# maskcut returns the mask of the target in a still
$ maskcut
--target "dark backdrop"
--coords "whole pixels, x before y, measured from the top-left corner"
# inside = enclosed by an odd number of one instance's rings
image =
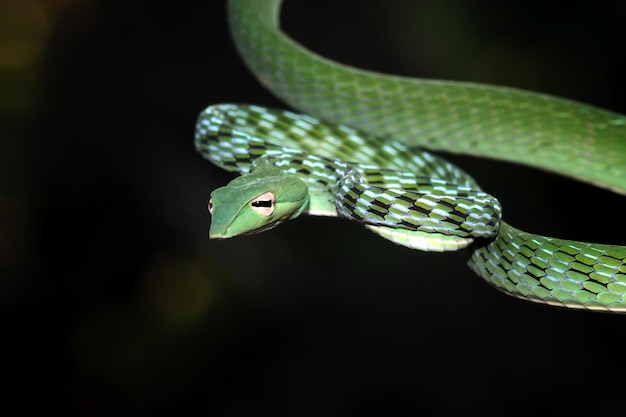
[[[0,290],[4,381],[14,388],[6,394],[24,408],[63,409],[69,415],[252,415],[325,416],[400,415],[535,415],[547,413],[603,416],[623,412],[625,317],[552,308],[507,297],[486,285],[466,268],[467,253],[425,254],[398,247],[347,221],[304,217],[263,234],[226,241],[208,241],[208,192],[232,178],[201,158],[193,149],[194,118],[206,105],[221,102],[245,102],[282,107],[243,67],[228,37],[222,1],[182,2],[77,0],[3,1],[0,63],[2,139],[0,145]],[[288,1],[285,6],[285,29],[322,55],[361,67],[399,74],[486,82],[547,92],[626,113],[623,54],[625,2],[604,0],[591,3],[530,1]],[[534,170],[491,161],[445,155],[469,171],[503,203],[506,220],[524,230],[564,237],[624,244],[624,200],[608,192]]]

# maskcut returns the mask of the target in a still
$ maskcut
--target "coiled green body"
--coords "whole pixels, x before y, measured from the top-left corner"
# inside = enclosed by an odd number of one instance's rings
[[[278,26],[279,0],[229,0],[230,25],[237,47],[247,64],[266,87],[295,108],[328,121],[343,123],[375,136],[389,138],[407,145],[500,159],[526,164],[565,175],[622,193],[626,193],[626,116],[560,98],[513,89],[476,84],[397,77],[368,72],[338,64],[311,53],[281,33]],[[626,311],[626,247],[569,241],[525,233],[501,221],[496,236],[474,242],[470,259],[470,268],[492,285],[512,295],[535,301],[575,308],[620,312]],[[299,139],[303,152],[317,151],[315,136]],[[343,159],[346,155],[330,151],[320,156]]]

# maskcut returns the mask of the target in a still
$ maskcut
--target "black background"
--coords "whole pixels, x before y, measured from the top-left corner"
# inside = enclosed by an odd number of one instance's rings
[[[208,241],[207,194],[232,178],[195,154],[192,137],[196,115],[207,105],[222,102],[243,102],[284,107],[258,84],[237,57],[227,31],[222,1],[190,2],[31,0],[4,4],[9,21],[17,22],[0,36],[28,40],[5,53],[1,75],[3,88],[0,202],[0,289],[4,379],[13,389],[4,393],[25,408],[62,409],[69,415],[145,415],[162,414],[331,416],[394,415],[535,415],[544,413],[603,416],[623,412],[625,325],[623,316],[569,311],[517,300],[491,289],[465,267],[467,253],[425,254],[398,247],[345,220],[304,217],[267,233],[225,241]],[[288,33],[322,55],[361,67],[398,74],[486,82],[551,93],[626,113],[623,53],[626,9],[623,2],[455,1],[288,1],[285,6],[284,26]],[[448,155],[502,201],[506,220],[524,230],[582,240],[624,243],[623,199],[611,193],[531,169],[492,161]],[[29,50],[34,58],[20,62],[20,46]]]

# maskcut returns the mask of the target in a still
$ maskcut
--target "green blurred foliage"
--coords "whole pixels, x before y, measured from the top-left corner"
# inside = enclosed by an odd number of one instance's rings
[[[71,415],[249,414],[298,415],[465,414],[524,415],[542,412],[605,415],[621,410],[622,374],[621,356],[626,340],[619,330],[623,317],[563,311],[511,299],[484,285],[466,269],[464,253],[422,254],[397,247],[352,224],[333,219],[300,219],[267,233],[224,242],[207,241],[206,196],[231,177],[200,158],[191,146],[195,117],[204,106],[220,102],[244,102],[280,106],[245,70],[229,41],[222,1],[180,4],[170,2],[82,0],[0,0],[0,317],[4,331],[4,374],[11,387],[6,396],[20,401],[22,409],[62,410]],[[285,7],[285,29],[322,55],[363,67],[398,74],[494,83],[549,92],[626,113],[620,52],[624,44],[624,4],[613,0],[590,3],[519,1],[287,1]],[[451,156],[503,200],[507,218],[526,229],[581,239],[619,241],[624,223],[608,219],[606,228],[586,219],[623,211],[623,199],[584,185],[520,167]],[[602,398],[583,395],[563,402],[592,380],[602,386]],[[578,211],[561,208],[598,200],[603,204]]]

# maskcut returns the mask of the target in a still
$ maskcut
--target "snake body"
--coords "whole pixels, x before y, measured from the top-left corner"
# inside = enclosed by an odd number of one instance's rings
[[[523,163],[578,179],[621,193],[626,193],[626,118],[616,113],[556,97],[513,89],[476,84],[397,77],[360,70],[324,59],[303,48],[281,32],[277,23],[281,0],[229,0],[229,16],[233,38],[247,65],[266,87],[296,109],[324,120],[248,107],[239,116],[227,115],[234,107],[212,106],[200,115],[195,146],[212,162],[243,174],[221,192],[213,192],[223,205],[241,197],[240,187],[288,176],[289,189],[303,189],[305,204],[279,221],[305,213],[339,215],[364,223],[384,237],[413,248],[451,250],[471,245],[470,268],[492,285],[509,294],[532,301],[573,308],[626,313],[626,247],[571,241],[522,232],[500,220],[498,203],[483,193],[471,178],[453,165],[413,149],[413,163],[402,147],[423,147]],[[422,229],[422,223],[393,216],[408,207],[394,208],[390,193],[397,193],[417,207],[419,195],[434,194],[443,199],[449,217],[438,209],[426,213],[426,228]],[[355,135],[365,137],[366,144],[383,149],[385,144],[401,151],[377,159],[359,152],[359,147],[342,147],[337,141],[349,143]],[[471,234],[490,223],[498,228],[483,235]],[[267,200],[251,201],[244,198],[244,205],[267,205]],[[255,225],[241,233],[266,229],[268,225]],[[318,174],[330,179],[323,190],[320,185]],[[462,223],[466,218],[481,218],[481,222]],[[424,169],[417,161],[434,160]],[[219,218],[215,204],[212,227]],[[473,206],[471,214],[456,208]],[[357,202],[342,209],[342,201]],[[302,166],[307,159],[307,169],[299,170],[293,166]],[[388,143],[375,138],[392,138]],[[469,201],[455,200],[469,195]],[[467,235],[455,235],[461,228]],[[345,133],[333,134],[333,128]],[[227,224],[236,220],[228,216]]]

